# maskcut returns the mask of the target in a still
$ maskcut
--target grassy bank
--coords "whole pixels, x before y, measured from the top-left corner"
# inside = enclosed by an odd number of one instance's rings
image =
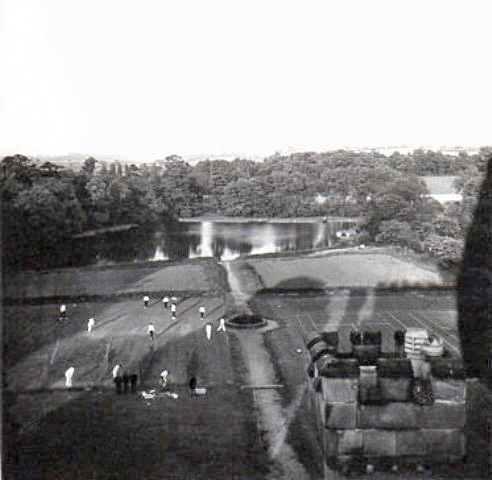
[[[181,222],[199,222],[206,221],[230,223],[255,223],[259,222],[266,223],[320,223],[324,221],[325,216],[295,217],[287,217],[283,218],[275,217],[243,217],[237,216],[234,217],[217,214],[208,214],[196,217],[186,217],[178,219]],[[360,221],[360,219],[355,217],[349,217],[327,216],[325,220],[330,221],[343,222],[356,221]]]

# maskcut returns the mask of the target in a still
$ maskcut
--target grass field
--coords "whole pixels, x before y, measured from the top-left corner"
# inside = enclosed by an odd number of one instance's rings
[[[262,445],[258,443],[256,408],[250,391],[239,389],[245,381],[245,370],[234,334],[215,334],[212,342],[206,340],[202,324],[195,312],[197,298],[183,301],[178,310],[178,324],[171,324],[160,304],[149,308],[156,319],[156,340],[150,342],[146,335],[146,323],[141,334],[129,326],[132,317],[119,318],[118,340],[111,349],[115,356],[109,364],[95,355],[95,348],[87,348],[89,342],[98,342],[95,338],[85,338],[85,343],[62,342],[47,375],[47,386],[60,387],[67,357],[77,365],[74,386],[78,386],[88,375],[107,389],[84,392],[23,393],[16,395],[11,392],[7,418],[13,432],[7,444],[5,478],[47,479],[128,478],[188,478],[197,479],[220,478],[261,478],[267,473],[268,457]],[[169,390],[179,394],[179,399],[157,398],[147,401],[139,395],[115,395],[109,373],[114,362],[121,362],[127,366],[131,364],[130,357],[148,356],[139,388],[158,388],[159,373],[165,368],[169,370]],[[206,385],[209,391],[205,397],[191,397],[187,385],[190,376],[196,376],[200,385]],[[38,381],[31,369],[13,371],[25,376],[23,384]],[[212,319],[221,312],[214,310],[213,299],[203,299]],[[42,407],[33,402],[33,396],[44,406],[39,417],[31,412]],[[122,310],[132,310],[128,302],[121,302],[116,306]],[[34,426],[21,434],[18,427],[29,423]],[[28,356],[23,366],[36,365]],[[132,308],[144,311],[139,303]],[[104,336],[104,332],[99,331],[99,342]],[[110,327],[103,323],[101,329]]]
[[[445,348],[454,356],[460,355],[460,346],[456,322],[456,301],[453,292],[424,292],[420,291],[388,292],[379,292],[375,289],[348,289],[344,291],[335,291],[328,294],[260,294],[252,300],[254,311],[276,321],[280,328],[266,334],[266,343],[272,357],[277,359],[276,365],[279,378],[286,386],[282,391],[287,405],[295,394],[295,387],[307,379],[306,372],[310,359],[306,349],[299,355],[297,348],[303,348],[303,340],[308,332],[319,331],[336,327],[340,336],[339,351],[350,352],[349,332],[355,328],[381,331],[383,336],[382,350],[386,352],[394,351],[393,335],[396,330],[412,327],[424,327],[430,332],[441,336],[445,342]],[[468,464],[460,478],[477,478],[481,465],[485,469],[483,475],[487,478],[487,463],[491,454],[487,426],[492,424],[492,396],[482,384],[471,382],[469,388],[467,437],[468,447]],[[312,462],[316,465],[320,457],[315,431],[310,423],[310,417],[305,415],[307,406],[299,410],[290,427],[290,441],[297,446],[298,455],[307,463]],[[400,477],[388,474],[385,478],[395,479]],[[408,474],[404,478],[419,478]],[[443,473],[435,472],[437,479]]]
[[[348,337],[350,330],[367,328],[371,330],[376,329],[382,331],[383,341],[382,349],[387,352],[394,351],[393,335],[395,331],[412,327],[422,327],[444,339],[446,348],[453,354],[460,355],[460,346],[457,329],[456,304],[454,294],[447,292],[433,292],[409,291],[394,293],[380,292],[376,289],[366,289],[360,288],[320,295],[280,295],[268,294],[260,295],[255,298],[255,309],[296,331],[297,338],[304,338],[309,331],[321,331],[335,326],[340,333],[340,349],[347,352],[350,348]]]
[[[180,264],[139,264],[108,268],[70,268],[39,272],[23,272],[9,276],[8,280],[4,279],[4,297],[23,300],[44,298],[97,296],[99,297],[121,295],[145,292],[178,292],[182,291],[197,292],[206,292],[210,290],[210,284],[206,270],[213,267],[215,262],[204,260]]]
[[[439,274],[389,255],[368,253],[321,257],[248,259],[245,269],[233,262],[240,283],[251,296],[252,310],[275,321],[279,328],[263,333],[233,332],[213,333],[211,342],[205,339],[204,323],[198,316],[198,306],[205,305],[208,319],[216,326],[226,311],[225,273],[214,263],[153,268],[143,274],[123,273],[118,269],[103,270],[99,277],[81,269],[78,280],[72,270],[68,278],[54,272],[44,288],[40,279],[31,279],[17,292],[43,296],[42,306],[29,302],[4,306],[6,376],[4,437],[6,458],[5,478],[72,478],[87,479],[136,478],[243,479],[282,478],[265,441],[265,427],[258,419],[269,410],[261,404],[262,396],[250,386],[251,368],[262,368],[262,363],[246,356],[244,337],[263,339],[259,357],[271,364],[273,381],[285,386],[279,390],[283,420],[275,433],[294,449],[294,462],[302,463],[307,479],[321,478],[321,461],[315,426],[302,387],[308,382],[306,371],[309,359],[302,340],[307,332],[336,326],[341,334],[341,350],[348,350],[348,332],[355,327],[382,330],[384,351],[392,350],[394,330],[420,325],[444,338],[447,350],[458,356],[460,348],[456,327],[456,304],[453,291],[389,291],[378,286],[399,282],[441,282]],[[69,319],[61,324],[57,321],[59,304],[50,300],[49,294],[63,291],[63,282],[69,280],[66,291],[110,292],[108,284],[126,292],[179,290],[178,319],[174,321],[160,303],[160,296],[151,293],[150,308],[145,309],[139,295],[90,301],[67,302]],[[110,369],[117,361],[140,372],[139,389],[157,387],[159,372],[165,368],[170,371],[169,390],[179,393],[179,399],[157,398],[146,402],[140,395],[115,395]],[[469,434],[477,453],[487,452],[484,429],[491,418],[484,392],[475,390],[478,408],[471,408],[470,417],[478,427]],[[255,288],[290,288],[305,278],[310,279],[314,293],[292,294],[267,293],[254,295]],[[191,399],[186,385],[192,375],[209,388],[207,396]],[[64,371],[72,362],[76,368],[73,392],[64,390]],[[156,338],[152,343],[146,333],[149,320],[154,320]],[[94,315],[97,324],[91,336],[86,332],[87,318]],[[204,292],[189,293],[204,287]],[[38,294],[32,285],[40,285]]]
[[[317,289],[347,287],[374,287],[415,285],[430,286],[444,283],[443,277],[436,271],[432,271],[399,259],[394,256],[382,253],[350,253],[352,254],[328,255],[323,257],[285,258],[274,259],[268,258],[248,259],[248,263],[256,270],[266,288],[275,289],[291,289],[310,288]]]

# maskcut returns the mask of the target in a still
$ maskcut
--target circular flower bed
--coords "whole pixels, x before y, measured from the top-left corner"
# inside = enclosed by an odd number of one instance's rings
[[[262,327],[266,325],[266,320],[262,318],[262,317],[258,315],[246,314],[239,314],[227,320],[226,323],[229,326],[233,328],[258,328]]]

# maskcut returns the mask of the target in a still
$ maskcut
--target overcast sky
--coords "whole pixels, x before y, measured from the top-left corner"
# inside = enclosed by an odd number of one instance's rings
[[[490,114],[492,107],[492,73],[490,24],[492,9],[491,1],[381,1],[197,0],[4,0],[3,61],[1,79],[3,89],[0,124],[0,153],[61,154],[72,152],[121,155],[148,160],[172,154],[233,153],[260,155],[289,150],[325,150],[339,147],[384,146],[491,145],[492,141]]]

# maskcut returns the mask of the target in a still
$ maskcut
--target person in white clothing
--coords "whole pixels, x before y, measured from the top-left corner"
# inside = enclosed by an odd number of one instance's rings
[[[217,331],[221,331],[226,332],[225,322],[224,318],[221,318],[220,321],[219,328],[218,326]]]
[[[116,364],[113,368],[112,373],[113,381],[115,385],[117,394],[121,394],[121,390],[123,381],[123,379],[121,375],[122,371],[122,365],[120,364]]]
[[[210,322],[207,322],[206,327],[206,335],[208,340],[212,339],[211,338],[212,326]]]
[[[154,327],[153,322],[150,322],[149,325],[148,330],[151,341],[152,340],[154,339]]]
[[[62,304],[60,307],[60,314],[61,318],[65,318],[66,316],[66,305]]]
[[[149,300],[150,300],[148,296],[147,295],[143,297],[144,305],[146,307],[148,307]]]
[[[163,301],[164,308],[167,309],[169,302],[169,298],[166,296],[165,296],[162,301]]]
[[[72,380],[75,368],[72,366],[68,368],[65,373],[65,384],[67,388],[71,388],[72,386]]]
[[[171,297],[171,302],[177,304],[178,298],[174,296]]]
[[[161,373],[160,376],[160,378],[161,390],[165,390],[166,386],[167,386],[168,372],[168,371],[164,369]]]
[[[171,305],[171,311],[172,319],[175,320],[176,318],[176,305],[177,304],[173,303]]]
[[[114,380],[116,377],[120,376],[120,371],[122,367],[122,365],[120,364],[116,364],[113,368],[112,372],[112,376]]]
[[[201,319],[203,320],[205,313],[205,308],[204,306],[200,306],[199,310],[200,316]]]
[[[93,317],[91,317],[90,319],[89,317],[88,324],[88,331],[90,334],[95,324],[95,321]]]

